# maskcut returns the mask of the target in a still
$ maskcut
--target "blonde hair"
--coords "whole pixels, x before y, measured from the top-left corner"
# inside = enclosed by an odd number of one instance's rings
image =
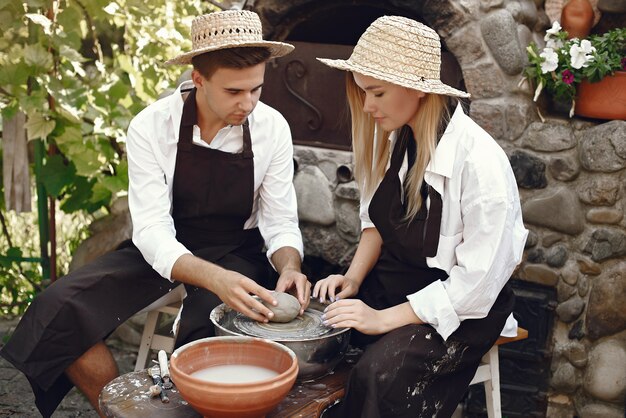
[[[367,198],[371,197],[385,174],[391,151],[389,137],[390,133],[381,129],[375,129],[375,121],[371,116],[363,111],[365,92],[358,87],[351,72],[347,72],[346,81],[346,92],[352,120],[352,146],[354,154],[355,167],[354,174],[362,194]],[[410,126],[418,146],[415,162],[407,176],[404,186],[407,205],[407,212],[404,220],[409,221],[413,219],[423,204],[420,192],[426,168],[434,153],[440,133],[440,128],[446,125],[449,120],[448,102],[449,98],[443,95],[427,93],[420,101],[419,109],[414,121],[414,126]]]

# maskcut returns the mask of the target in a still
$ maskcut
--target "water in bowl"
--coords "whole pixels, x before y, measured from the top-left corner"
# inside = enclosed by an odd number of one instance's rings
[[[269,379],[279,375],[276,371],[262,367],[249,365],[219,365],[197,370],[191,374],[192,377],[215,383],[249,383]]]

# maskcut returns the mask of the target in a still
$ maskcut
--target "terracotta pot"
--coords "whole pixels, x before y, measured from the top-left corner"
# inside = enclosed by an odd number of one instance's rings
[[[172,355],[170,361],[170,369],[172,380],[183,398],[197,411],[207,417],[260,418],[276,407],[286,396],[294,383],[298,372],[298,364],[295,353],[283,345],[267,340],[249,337],[213,337],[195,341],[178,348]],[[190,375],[196,371],[220,365],[247,365],[261,367],[277,372],[278,376],[248,383],[227,383],[206,381]]]
[[[575,37],[581,39],[585,38],[590,32],[594,21],[594,11],[589,0],[569,0],[563,8],[561,16],[561,24],[564,30],[566,30],[570,39]]]
[[[575,110],[576,114],[582,116],[601,119],[617,119],[626,120],[626,71],[618,71],[613,76],[609,76],[596,83],[590,83],[585,80],[581,82],[577,89],[577,94]]]

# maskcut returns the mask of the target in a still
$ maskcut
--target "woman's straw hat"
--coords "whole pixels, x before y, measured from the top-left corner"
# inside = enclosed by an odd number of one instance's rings
[[[440,38],[434,30],[423,24],[405,17],[393,16],[383,16],[374,21],[360,38],[348,60],[337,60],[317,58],[328,66],[361,74],[402,86],[424,92],[461,97],[470,97],[469,93],[453,88],[441,82],[440,78],[441,56]]]
[[[266,47],[270,52],[272,57],[281,57],[291,52],[295,46],[286,43],[263,40],[261,22],[257,14],[251,11],[237,10],[229,10],[202,15],[195,18],[192,23],[191,33],[192,41],[192,51],[180,55],[165,62],[166,65],[177,64],[189,64],[194,56],[222,49],[238,47]]]

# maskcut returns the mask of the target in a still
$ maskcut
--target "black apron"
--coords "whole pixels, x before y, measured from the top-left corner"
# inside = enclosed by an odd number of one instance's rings
[[[130,317],[179,285],[164,279],[146,262],[137,248],[127,241],[117,249],[58,280],[35,298],[0,354],[26,375],[33,389],[37,406],[44,417],[50,416],[73,385],[64,373],[65,369],[93,345],[103,340]],[[268,285],[269,264],[262,251],[263,241],[258,229],[243,230],[243,225],[250,215],[253,203],[254,173],[250,133],[246,122],[244,129],[243,153],[232,154],[192,144],[192,130],[197,121],[195,88],[184,103],[173,188],[173,216],[178,240],[197,256],[248,276],[264,286]],[[210,292],[188,286],[177,343],[189,341],[195,337],[213,336],[213,328],[210,324],[209,313],[221,301]],[[208,301],[206,305],[194,306]]]
[[[505,286],[487,317],[479,320],[465,320],[445,342],[431,325],[407,325],[383,335],[369,336],[353,331],[352,344],[366,348],[363,355],[351,372],[343,401],[327,413],[331,417],[450,417],[462,398],[483,356],[496,341],[513,307],[513,293]],[[400,132],[393,151],[390,166],[370,203],[369,214],[383,240],[380,258],[361,286],[358,297],[370,306],[379,310],[407,302],[407,296],[420,290],[437,280],[444,280],[448,277],[445,271],[427,266],[426,257],[435,257],[438,245],[442,208],[441,195],[424,181],[421,190],[423,202],[419,211],[411,222],[405,222],[406,204],[402,198],[402,187],[398,173],[408,146],[409,170],[415,156],[415,141],[409,128],[405,125]],[[426,208],[426,197],[430,199],[430,209]]]

